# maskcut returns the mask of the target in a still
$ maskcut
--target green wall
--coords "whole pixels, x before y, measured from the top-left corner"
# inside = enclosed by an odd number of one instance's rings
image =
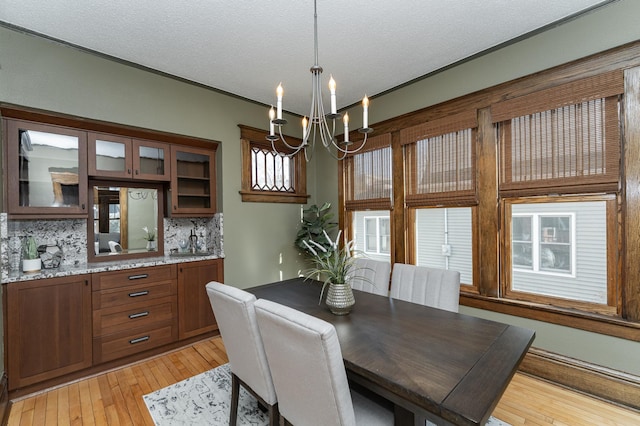
[[[300,217],[301,205],[244,203],[240,199],[240,148],[238,123],[265,129],[267,108],[111,61],[35,37],[0,28],[0,102],[4,102],[84,117],[221,141],[219,152],[221,205],[224,216],[225,282],[241,288],[297,275],[302,264],[292,244]],[[640,39],[640,27],[636,22],[640,12],[640,3],[635,0],[621,0],[601,9],[530,38],[493,52],[372,100],[370,110],[370,123],[375,123],[619,45]],[[504,315],[461,307],[462,312],[527,326],[537,330],[536,347],[639,375],[640,343]],[[332,202],[337,207],[337,169],[335,161],[325,155],[317,154],[308,169],[308,188],[312,203]],[[353,128],[358,127],[358,114],[354,113]],[[381,57],[380,68],[388,66]]]
[[[241,159],[238,123],[265,129],[268,119],[267,108],[259,105],[112,61],[36,37],[19,33],[0,27],[0,101],[8,103],[84,117],[220,141],[221,145],[218,151],[219,204],[224,216],[225,281],[239,287],[247,287],[297,275],[299,269],[297,252],[292,244],[300,216],[300,204],[280,204],[242,203],[238,192],[241,188]],[[312,167],[308,182],[310,193],[314,194],[315,178]]]
[[[640,39],[640,27],[637,22],[640,12],[640,2],[636,0],[620,0],[598,10],[527,39],[487,54],[372,100],[369,111],[372,128],[378,122],[474,92],[627,43]],[[556,325],[461,306],[459,312],[522,326],[536,330],[535,347],[640,376],[640,343]],[[336,163],[324,158],[316,167],[331,176],[337,175]],[[358,127],[358,114],[353,114],[353,128]],[[389,66],[382,62],[379,66]]]

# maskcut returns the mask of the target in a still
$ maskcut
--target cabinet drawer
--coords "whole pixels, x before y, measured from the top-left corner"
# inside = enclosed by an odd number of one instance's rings
[[[100,363],[112,360],[167,344],[171,343],[177,340],[177,328],[171,323],[153,328],[139,328],[96,338],[93,339],[94,359],[94,364]]]
[[[175,279],[177,276],[176,265],[162,265],[146,268],[139,268],[121,271],[105,272],[95,274],[92,280],[93,286],[93,291],[113,289],[120,287],[156,282]]]
[[[160,282],[144,282],[132,284],[125,287],[119,287],[107,290],[96,291],[92,292],[93,309],[96,310],[117,306],[121,306],[176,295],[176,285],[175,281],[162,281]]]
[[[152,328],[158,324],[165,324],[173,320],[176,316],[177,306],[177,302],[176,298],[172,296],[162,298],[149,301],[144,301],[97,310],[93,312],[93,335],[96,337],[141,327]]]

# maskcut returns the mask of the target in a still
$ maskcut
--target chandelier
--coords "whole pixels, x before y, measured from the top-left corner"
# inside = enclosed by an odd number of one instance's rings
[[[306,161],[310,160],[313,154],[317,137],[325,148],[336,160],[342,160],[346,155],[355,153],[362,149],[366,142],[368,133],[372,133],[373,129],[368,127],[368,112],[369,100],[365,94],[362,103],[363,110],[362,125],[358,132],[364,134],[363,140],[356,146],[349,138],[349,115],[337,113],[336,106],[336,84],[332,76],[329,81],[330,99],[330,113],[325,114],[324,105],[322,100],[321,81],[322,68],[318,63],[318,45],[316,0],[314,0],[314,51],[315,63],[310,69],[312,76],[312,91],[311,106],[309,116],[302,119],[302,142],[298,145],[288,144],[282,132],[282,127],[287,124],[287,120],[282,117],[283,92],[282,83],[278,85],[276,92],[277,97],[276,110],[271,106],[269,113],[269,135],[265,138],[270,141],[273,151],[281,155],[291,157],[303,150]],[[342,118],[344,129],[344,138],[343,142],[338,142],[335,135],[336,122]],[[288,150],[285,152],[277,149],[275,143],[279,139]]]

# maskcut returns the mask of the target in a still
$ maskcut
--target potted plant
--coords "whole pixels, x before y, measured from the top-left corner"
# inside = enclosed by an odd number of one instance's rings
[[[355,301],[350,283],[356,274],[355,259],[352,255],[353,247],[355,243],[353,240],[340,247],[338,242],[341,235],[340,230],[334,242],[327,233],[323,231],[323,238],[318,241],[310,239],[301,241],[311,255],[314,266],[307,274],[307,278],[323,277],[324,281],[320,297],[320,303],[326,287],[328,286],[327,297],[325,302],[333,314],[340,315],[345,315],[349,313],[354,305]],[[330,246],[326,248],[322,243],[326,243]]]
[[[30,273],[37,272],[41,270],[41,259],[39,256],[37,243],[33,237],[31,236],[26,238],[23,251],[23,272]]]
[[[151,229],[150,229],[146,226],[142,228],[145,233],[144,239],[148,242],[146,246],[147,250],[151,251],[156,249],[156,242],[157,228]]]
[[[328,254],[332,247],[332,242],[324,238],[324,233],[331,235],[333,229],[337,227],[337,223],[331,221],[334,215],[330,212],[331,207],[331,203],[325,203],[320,207],[314,204],[303,211],[303,216],[301,225],[296,237],[295,242],[296,247],[304,254],[311,258],[315,256],[304,243],[306,241],[314,241],[322,246],[327,251],[319,251],[324,255]]]

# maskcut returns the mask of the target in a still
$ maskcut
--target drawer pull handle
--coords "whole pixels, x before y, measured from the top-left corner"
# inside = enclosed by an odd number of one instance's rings
[[[149,291],[146,290],[144,291],[129,293],[129,297],[135,297],[144,296],[149,294]]]
[[[136,338],[129,341],[130,344],[134,344],[143,342],[149,340],[150,336],[144,336],[142,337]]]
[[[134,280],[148,278],[148,274],[139,274],[137,275],[132,275],[127,278],[130,280]]]
[[[133,319],[148,316],[149,314],[148,310],[143,312],[136,313],[134,314],[130,314],[128,317],[131,319]]]

